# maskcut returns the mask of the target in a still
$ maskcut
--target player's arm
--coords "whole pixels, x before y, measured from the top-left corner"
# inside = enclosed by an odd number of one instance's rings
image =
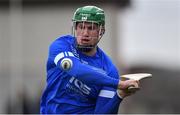
[[[126,90],[122,90],[110,87],[103,87],[100,92],[99,95],[99,96],[96,102],[95,114],[117,114],[119,106],[120,102],[121,104],[122,99],[135,93],[136,92],[129,92],[125,89]],[[138,83],[132,80],[126,80],[128,81],[123,81],[128,84],[132,84],[135,86],[133,87],[138,87]]]
[[[131,95],[132,94],[136,92],[127,92],[127,90],[121,90],[116,88],[108,87],[104,86],[106,87],[103,87],[100,91],[98,98],[96,102],[95,114],[99,113],[100,114],[117,114],[118,112],[119,106],[123,98],[124,98]],[[120,79],[119,76],[118,71],[115,66],[111,65],[110,67],[111,67],[108,75],[112,77],[113,78]],[[136,83],[136,81],[131,80],[127,80],[125,81],[121,81],[121,86],[123,87],[127,87],[133,85],[136,87],[138,87],[138,83]]]
[[[61,59],[57,59],[59,60],[56,65],[62,70],[68,74],[75,77],[76,78],[84,82],[84,83],[88,83],[97,85],[110,86],[116,88],[118,87],[119,80],[117,79],[112,78],[109,76],[103,71],[99,69],[89,65],[81,63],[76,57],[72,56],[65,56],[65,57]]]
[[[96,106],[94,114],[95,113],[101,113],[101,114],[103,113],[106,114],[104,113],[109,114],[117,114],[119,106],[120,102],[121,104],[122,98],[121,96],[120,98],[120,94],[119,96],[116,88],[108,87],[104,86],[106,87],[102,87],[102,89],[101,89],[96,102]],[[111,65],[109,69],[109,71],[108,75],[112,77],[113,78],[120,79],[119,76],[118,71],[114,65]]]
[[[63,46],[68,46],[68,44],[61,41],[57,41],[57,44],[56,42],[51,45],[50,50],[49,56],[57,67],[59,67],[61,71],[65,72],[70,75],[73,76],[82,81],[85,83],[89,83],[99,85],[108,86],[116,88],[118,87],[119,80],[114,78],[112,78],[105,73],[105,72],[91,66],[86,64],[81,63],[79,59],[74,56],[69,47],[65,47]]]
[[[116,90],[117,89],[115,89],[111,87],[105,87],[100,91],[99,95],[98,99],[97,99],[95,111],[94,113],[97,114],[117,114],[118,112],[119,106],[122,100],[121,96],[120,98],[119,96]]]

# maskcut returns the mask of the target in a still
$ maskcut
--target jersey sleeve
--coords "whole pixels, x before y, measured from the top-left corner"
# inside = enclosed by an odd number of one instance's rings
[[[122,100],[121,96],[120,98],[118,94],[117,95],[117,90],[116,88],[108,87],[104,86],[106,87],[103,87],[100,91],[98,98],[96,102],[95,114],[117,114],[118,112],[119,106]],[[108,74],[112,77],[116,77],[118,76],[118,72],[117,72],[116,68],[113,68],[111,72]]]
[[[84,83],[88,83],[98,85],[107,86],[115,88],[117,88],[119,80],[111,77],[107,75],[104,71],[101,71],[101,70],[89,65],[82,63],[81,62],[77,57],[75,57],[71,49],[71,46],[66,42],[60,40],[53,43],[50,48],[50,54],[49,54],[51,59],[58,68],[63,72],[65,72],[71,76],[72,76],[84,82]]]

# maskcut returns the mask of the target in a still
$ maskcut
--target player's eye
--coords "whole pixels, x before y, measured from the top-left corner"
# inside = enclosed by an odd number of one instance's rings
[[[81,30],[85,28],[83,25],[79,25],[79,29],[81,29]]]
[[[83,29],[83,26],[79,26],[79,29]]]
[[[90,26],[89,28],[88,26],[88,30],[93,30],[94,28]]]

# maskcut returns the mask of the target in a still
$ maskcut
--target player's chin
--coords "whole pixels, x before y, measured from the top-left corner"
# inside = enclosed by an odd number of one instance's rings
[[[82,43],[79,45],[86,46],[91,46],[93,44],[89,43]]]

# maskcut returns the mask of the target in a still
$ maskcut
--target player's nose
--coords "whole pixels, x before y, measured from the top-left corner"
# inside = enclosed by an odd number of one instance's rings
[[[86,36],[88,36],[88,32],[89,34],[88,29],[85,28],[83,31],[83,35]]]

